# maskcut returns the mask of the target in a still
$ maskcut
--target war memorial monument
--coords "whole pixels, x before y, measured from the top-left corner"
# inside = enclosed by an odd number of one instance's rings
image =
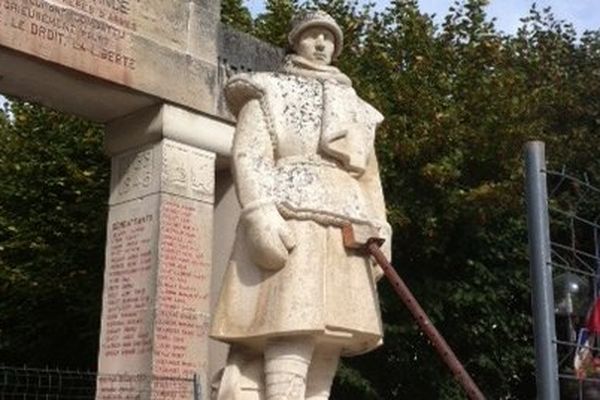
[[[327,399],[339,357],[361,353],[380,345],[382,332],[376,288],[381,272],[368,258],[343,248],[341,223],[370,224],[386,238],[390,236],[373,148],[376,127],[383,117],[355,94],[349,78],[329,63],[340,54],[343,36],[337,24],[326,14],[316,13],[298,17],[289,33],[291,54],[284,58],[284,51],[221,25],[219,0],[0,0],[0,91],[105,124],[105,151],[112,161],[97,393],[97,399],[141,398],[172,399],[165,382],[135,378],[143,376],[199,377],[202,399],[210,399],[213,376],[218,376],[213,394],[220,399]],[[102,379],[117,374],[131,379]]]

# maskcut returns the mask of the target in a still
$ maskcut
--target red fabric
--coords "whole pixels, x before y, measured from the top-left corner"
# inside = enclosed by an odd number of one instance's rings
[[[600,334],[600,298],[598,298],[589,316],[587,323],[587,327],[590,334]]]

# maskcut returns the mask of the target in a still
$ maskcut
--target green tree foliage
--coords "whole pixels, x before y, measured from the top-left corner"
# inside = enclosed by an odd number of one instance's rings
[[[91,368],[95,366],[97,354],[104,251],[109,169],[106,157],[102,153],[102,133],[98,127],[75,118],[26,103],[14,102],[0,116],[0,140],[2,144],[0,155],[0,269],[0,359],[6,364],[53,365]]]
[[[243,5],[242,0],[221,0],[221,22],[233,27],[242,32],[251,33],[253,28],[253,19],[248,9]]]
[[[598,137],[600,120],[600,32],[587,32],[577,38],[572,26],[553,17],[551,11],[532,7],[515,36],[500,33],[485,14],[487,0],[468,0],[454,4],[439,27],[428,14],[421,13],[417,0],[394,0],[383,13],[349,0],[268,0],[265,12],[253,21],[240,0],[222,0],[222,21],[280,46],[287,46],[288,21],[299,8],[325,8],[339,21],[345,33],[345,48],[339,66],[350,75],[358,92],[387,116],[378,133],[378,152],[394,236],[394,264],[489,398],[535,398],[523,190],[521,147],[529,138],[546,140],[552,167],[566,164],[598,183],[600,167],[594,139]],[[108,177],[107,161],[101,154],[101,134],[97,127],[26,103],[14,103],[10,112],[0,113],[0,177],[0,360],[10,363],[51,363],[75,366],[93,365],[97,347]],[[386,283],[380,286],[386,333],[385,346],[371,354],[343,361],[334,389],[333,399],[457,399],[465,397]]]
[[[283,48],[287,48],[288,44],[287,37],[290,22],[299,6],[298,0],[265,0],[266,12],[258,16],[255,22],[255,29],[252,33],[259,38],[267,41]]]
[[[528,293],[527,261],[525,255],[525,230],[521,198],[520,147],[527,138],[539,135],[536,124],[527,119],[527,91],[510,65],[513,54],[510,47],[486,20],[483,1],[472,1],[451,11],[437,32],[429,17],[420,13],[415,1],[399,1],[383,14],[366,40],[363,77],[375,66],[394,73],[372,72],[367,87],[371,93],[387,93],[373,100],[388,118],[381,131],[379,147],[390,216],[395,228],[395,263],[444,335],[490,398],[500,398],[517,392],[524,398],[533,397],[527,390],[533,388]],[[459,391],[450,376],[396,299],[384,292],[385,319],[388,325],[388,346],[372,357],[373,366],[393,360],[383,373],[371,369],[366,372],[383,398],[395,393],[412,398],[459,398]]]

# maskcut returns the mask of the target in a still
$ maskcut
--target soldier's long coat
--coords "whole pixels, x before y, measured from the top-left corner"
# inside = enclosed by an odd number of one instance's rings
[[[230,107],[239,118],[233,150],[235,184],[243,210],[256,209],[271,204],[275,205],[295,235],[297,244],[284,267],[277,271],[265,270],[255,264],[248,253],[243,215],[238,227],[235,245],[225,276],[210,335],[217,340],[263,347],[265,338],[284,335],[311,334],[323,340],[339,341],[345,355],[367,351],[381,343],[382,328],[372,262],[364,256],[346,250],[343,246],[340,225],[345,222],[366,223],[377,226],[388,239],[391,233],[387,224],[374,146],[375,127],[383,119],[378,112],[358,97],[350,85],[324,74],[322,79],[291,74],[256,73],[237,76],[227,86],[226,93]]]

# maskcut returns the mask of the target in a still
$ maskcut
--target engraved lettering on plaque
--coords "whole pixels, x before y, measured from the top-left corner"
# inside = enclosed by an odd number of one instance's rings
[[[29,51],[37,55],[47,57],[51,54],[76,60],[84,58],[92,63],[103,63],[113,67],[131,71],[136,69],[136,60],[129,50],[130,32],[137,32],[137,25],[130,16],[131,0],[0,0],[0,29],[6,30],[8,38],[14,43],[24,43]]]
[[[158,375],[189,377],[203,367],[197,354],[205,340],[210,318],[200,311],[209,309],[210,265],[204,252],[209,244],[204,242],[199,222],[199,213],[203,205],[199,201],[166,199],[161,206],[161,231],[159,284],[157,288],[157,311],[155,324],[156,328],[154,347],[155,362],[154,373]]]
[[[149,328],[146,324],[147,314],[152,305],[150,282],[153,255],[152,240],[152,225],[155,217],[152,213],[114,221],[110,224],[108,233],[109,247],[106,278],[104,312],[104,333],[102,345],[102,355],[105,359],[126,357],[145,354],[151,352],[151,338]]]

